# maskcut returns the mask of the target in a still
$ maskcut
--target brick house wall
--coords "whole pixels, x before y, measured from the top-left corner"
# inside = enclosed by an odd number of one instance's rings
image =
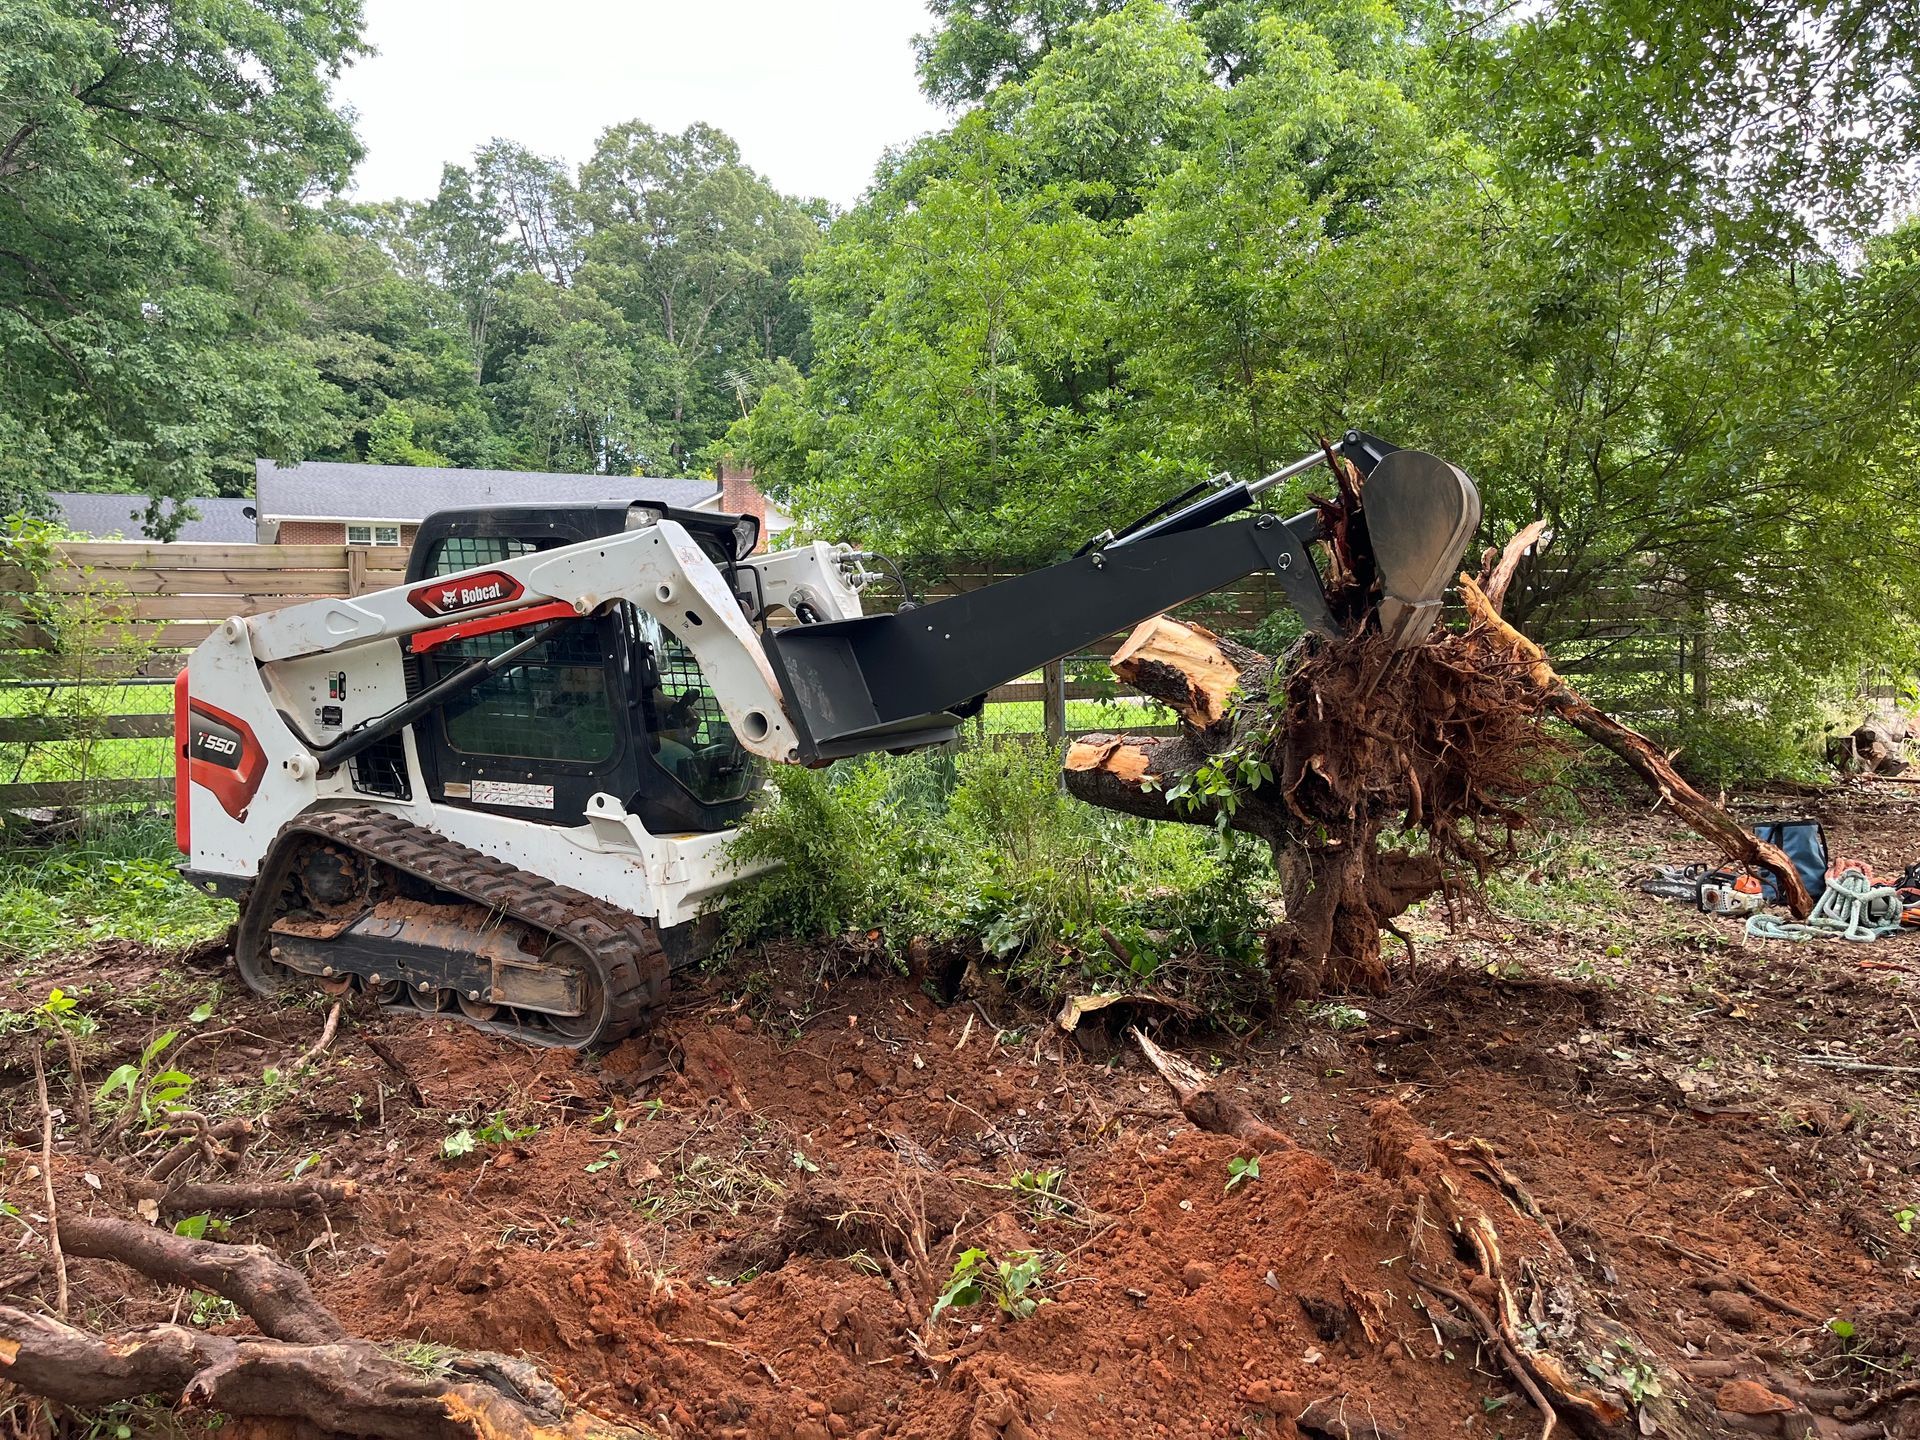
[[[346,523],[334,521],[282,520],[278,528],[278,544],[321,544],[340,545],[345,543]],[[410,549],[418,527],[412,523],[401,526],[401,550]]]

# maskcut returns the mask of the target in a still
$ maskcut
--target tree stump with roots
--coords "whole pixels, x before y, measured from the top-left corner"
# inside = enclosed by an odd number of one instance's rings
[[[1193,623],[1159,615],[1138,626],[1109,662],[1119,680],[1173,711],[1181,728],[1172,736],[1086,735],[1068,746],[1063,765],[1067,791],[1086,802],[1145,818],[1222,826],[1257,837],[1271,847],[1285,917],[1266,932],[1267,962],[1277,1009],[1327,990],[1379,994],[1390,984],[1382,932],[1407,940],[1394,921],[1416,903],[1438,895],[1452,906],[1515,854],[1532,798],[1552,777],[1568,746],[1544,723],[1551,715],[1615,752],[1649,782],[1659,799],[1733,861],[1773,871],[1789,909],[1803,916],[1811,902],[1786,856],[1761,843],[1680,777],[1659,747],[1586,702],[1554,671],[1539,648],[1500,617],[1499,607],[1522,550],[1539,538],[1539,526],[1528,527],[1474,579],[1461,575],[1465,627],[1437,626],[1419,645],[1396,650],[1382,637],[1374,609],[1379,597],[1364,521],[1364,482],[1336,456],[1342,499],[1321,504],[1329,604],[1342,633],[1306,636],[1278,661]]]

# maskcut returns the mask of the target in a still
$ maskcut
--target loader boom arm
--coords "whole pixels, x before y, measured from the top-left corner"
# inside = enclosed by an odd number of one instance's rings
[[[664,517],[644,527],[349,599],[319,601],[226,624],[226,642],[243,646],[254,665],[303,660],[393,639],[428,649],[438,636],[526,629],[526,639],[321,743],[309,738],[280,710],[313,765],[326,772],[483,681],[540,640],[612,603],[627,602],[649,613],[692,651],[741,745],[768,760],[814,764],[870,751],[920,748],[950,739],[991,689],[1161,612],[1261,572],[1271,573],[1309,628],[1331,635],[1335,627],[1307,547],[1320,536],[1319,514],[1244,514],[1264,490],[1326,458],[1317,451],[1256,482],[1196,487],[1210,493],[1101,538],[1068,561],[895,614],[862,615],[847,573],[849,552],[822,544],[740,560],[737,569],[754,577],[761,604],[784,604],[807,622],[756,635],[721,570],[680,524]],[[1442,590],[1479,518],[1478,495],[1468,477],[1443,461],[1350,432],[1342,446],[1368,476],[1364,508],[1383,585],[1380,614],[1395,643],[1414,643],[1432,624]]]
[[[987,690],[1163,611],[1259,572],[1271,571],[1309,626],[1331,634],[1333,623],[1306,547],[1320,532],[1315,511],[1287,520],[1264,514],[1113,546],[917,608],[777,631],[766,636],[766,648],[800,739],[801,757],[811,763],[880,749],[914,748],[950,739]]]

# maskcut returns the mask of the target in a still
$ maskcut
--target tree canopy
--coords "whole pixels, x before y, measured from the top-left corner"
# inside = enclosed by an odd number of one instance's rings
[[[613,125],[575,166],[500,137],[449,163],[431,198],[350,204],[337,198],[359,152],[328,83],[364,50],[357,0],[7,1],[0,6],[0,499],[11,509],[57,488],[135,489],[160,501],[245,489],[254,455],[654,474],[702,470],[731,448],[817,533],[886,549],[921,577],[976,558],[1042,564],[1208,473],[1261,474],[1351,424],[1449,455],[1480,479],[1492,539],[1538,517],[1552,526],[1541,561],[1510,603],[1520,622],[1592,641],[1591,663],[1607,663],[1606,617],[1637,605],[1714,635],[1719,671],[1754,694],[1913,664],[1920,226],[1911,216],[1920,152],[1920,24],[1894,0],[1737,0],[1682,8],[1634,0],[933,0],[917,50],[923,86],[952,109],[950,125],[881,159],[868,192],[845,213],[779,192],[712,126]]]

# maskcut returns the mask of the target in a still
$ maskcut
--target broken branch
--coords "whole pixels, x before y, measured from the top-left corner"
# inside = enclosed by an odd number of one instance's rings
[[[1721,850],[1733,863],[1766,869],[1776,878],[1781,894],[1794,916],[1804,918],[1812,909],[1812,900],[1794,865],[1779,848],[1761,841],[1736,823],[1721,807],[1700,793],[1674,770],[1668,758],[1646,737],[1603,712],[1579,695],[1554,669],[1539,645],[1506,622],[1491,597],[1469,576],[1460,575],[1461,600],[1471,618],[1486,627],[1514,657],[1524,663],[1553,713],[1625,761],[1683,821]]]

